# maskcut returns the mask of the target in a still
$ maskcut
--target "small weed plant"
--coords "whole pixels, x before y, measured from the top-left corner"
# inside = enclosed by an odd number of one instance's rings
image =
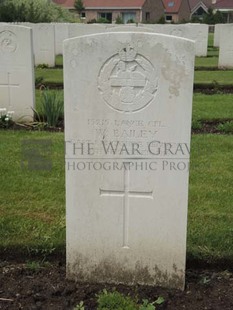
[[[125,296],[118,292],[117,291],[109,292],[105,289],[101,293],[97,295],[97,310],[150,310],[156,310],[156,305],[160,305],[164,302],[164,298],[160,297],[155,301],[151,303],[146,299],[144,299],[142,304],[139,304],[129,296]]]
[[[202,124],[200,120],[193,120],[192,123],[192,129],[194,130],[198,130],[202,129]]]
[[[229,133],[227,134],[232,133],[233,133],[233,121],[227,121],[229,122],[222,123],[218,125],[217,129],[222,132],[225,133]]]
[[[82,300],[78,305],[75,306],[73,310],[85,310],[84,303]]]

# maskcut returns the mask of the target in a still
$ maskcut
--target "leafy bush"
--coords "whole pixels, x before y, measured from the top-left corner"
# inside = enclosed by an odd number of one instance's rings
[[[127,24],[131,23],[135,23],[134,18],[133,20],[132,18],[128,20],[127,23]]]
[[[110,21],[108,19],[104,18],[100,17],[102,18],[97,19],[96,23],[110,23]]]
[[[0,22],[30,22],[34,23],[60,21],[72,21],[72,15],[62,8],[49,1],[45,0],[5,0],[0,3]]]
[[[212,8],[209,8],[207,13],[205,14],[203,19],[203,23],[207,24],[211,24],[214,25],[212,24],[225,23],[226,21],[226,20],[223,14],[219,11],[218,11],[215,13],[214,13]]]
[[[163,16],[161,16],[159,20],[156,22],[159,24],[165,24],[166,20],[165,22],[165,17]]]
[[[121,16],[119,15],[118,15],[115,22],[117,23],[115,24],[123,24],[123,20]]]

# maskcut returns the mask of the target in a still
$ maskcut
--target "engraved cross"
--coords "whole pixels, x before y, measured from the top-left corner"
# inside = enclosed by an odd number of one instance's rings
[[[128,228],[129,224],[129,220],[130,198],[134,197],[150,199],[153,199],[153,191],[137,191],[131,190],[129,189],[130,173],[129,169],[125,169],[124,172],[124,180],[123,189],[121,190],[109,189],[110,190],[104,189],[100,189],[100,196],[116,197],[120,197],[124,198],[123,201],[123,248],[129,248],[128,244],[129,244]]]
[[[10,79],[10,72],[7,72],[7,77],[6,81],[1,83],[0,81],[0,88],[7,88],[8,96],[8,101],[9,107],[13,106],[11,104],[11,88],[18,88],[19,86],[20,85],[12,82],[11,84]]]

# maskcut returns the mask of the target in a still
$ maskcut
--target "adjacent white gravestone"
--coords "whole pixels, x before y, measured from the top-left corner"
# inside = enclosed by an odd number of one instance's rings
[[[225,68],[233,68],[233,24],[226,24],[221,26],[220,34],[219,49],[219,58],[218,67],[220,68],[224,67]]]
[[[55,54],[58,55],[62,55],[63,53],[63,42],[64,40],[69,38],[68,23],[56,23],[55,25],[54,23],[55,31]]]
[[[34,81],[34,71],[32,47],[32,36],[31,29],[26,27],[0,24],[0,99],[1,97],[0,107],[5,108],[9,111],[14,111],[13,120],[21,122],[33,120],[34,96],[34,90],[35,86]]]
[[[44,23],[40,23],[38,24],[32,24],[33,34],[33,42],[35,57],[35,65],[45,64],[49,66],[50,67],[54,67],[55,65],[55,32],[54,25],[52,24]]]
[[[185,271],[189,152],[191,124],[194,57],[194,42],[159,34],[119,32],[85,36],[64,41],[65,110],[66,168],[67,243],[67,277],[81,281],[122,283],[129,284],[136,283],[184,288]]]
[[[69,39],[70,38],[92,34],[105,32],[108,27],[111,27],[111,25],[106,24],[86,24],[74,23],[70,23],[68,26]]]
[[[208,42],[208,32],[209,28],[208,25],[202,24],[182,24],[180,25],[165,25],[161,28],[161,32],[164,33],[175,36],[180,37],[186,38],[195,41],[195,55],[198,56],[207,56]]]
[[[220,37],[220,33],[222,24],[216,24],[214,27],[214,42],[213,46],[215,47],[219,47]]]

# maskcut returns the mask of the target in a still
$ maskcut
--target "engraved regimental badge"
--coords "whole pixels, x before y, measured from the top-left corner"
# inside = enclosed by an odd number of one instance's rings
[[[6,53],[11,53],[15,51],[17,47],[17,43],[16,36],[13,32],[9,31],[3,31],[1,32],[0,33],[0,50]]]
[[[137,53],[135,49],[129,45],[127,45],[109,59],[105,62],[100,71],[98,79],[98,88],[104,100],[108,106],[119,112],[133,112],[138,111],[148,106],[155,96],[158,89],[158,76],[156,71],[152,64],[143,56]]]

